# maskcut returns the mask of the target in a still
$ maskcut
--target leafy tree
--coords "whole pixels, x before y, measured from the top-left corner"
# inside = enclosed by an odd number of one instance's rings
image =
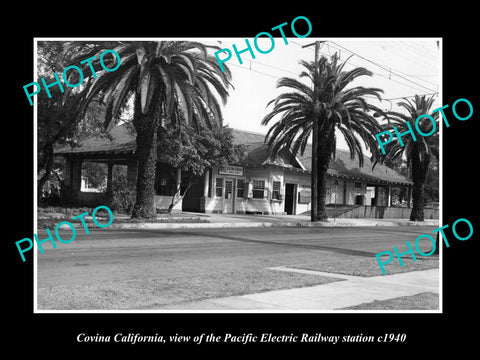
[[[87,109],[85,116],[81,118],[77,116],[78,99],[76,93],[68,90],[62,93],[58,86],[53,86],[49,89],[51,97],[43,89],[36,95],[38,108],[37,117],[37,166],[39,179],[37,185],[38,200],[40,204],[45,183],[53,176],[58,175],[54,165],[54,147],[60,145],[67,144],[75,146],[82,137],[94,134],[102,134],[102,129],[95,121],[104,109],[97,103]],[[37,45],[38,73],[38,78],[45,78],[46,84],[53,83],[53,73],[62,73],[66,65],[62,55],[65,49],[65,43],[58,41],[39,41]]]
[[[54,170],[54,146],[68,141],[73,137],[76,127],[75,117],[72,112],[72,107],[75,100],[71,97],[62,98],[60,89],[57,86],[50,88],[52,98],[48,97],[45,91],[41,91],[37,96],[37,167],[39,178],[37,185],[38,204],[42,197],[44,185],[52,176],[56,174]],[[37,70],[39,78],[45,78],[47,83],[49,83],[53,73],[58,71],[62,71],[63,67],[60,57],[63,49],[62,42],[52,42],[40,41],[37,46],[38,69]]]
[[[158,137],[159,141],[158,150],[159,161],[166,163],[176,170],[176,174],[171,174],[176,180],[175,192],[167,212],[172,213],[173,208],[178,202],[182,200],[190,188],[198,181],[205,171],[213,166],[221,166],[236,162],[240,156],[241,149],[235,147],[233,143],[233,136],[229,127],[203,128],[197,130],[185,124],[179,124],[175,127],[170,127],[165,130],[159,131]]]
[[[425,185],[429,168],[433,157],[438,158],[438,143],[439,145],[438,132],[434,130],[439,128],[438,119],[438,112],[431,115],[434,120],[434,123],[428,118],[424,117],[419,120],[417,126],[423,134],[432,134],[429,136],[423,136],[417,135],[415,141],[412,136],[402,137],[403,147],[397,139],[384,146],[386,154],[381,161],[392,161],[405,156],[412,174],[413,186],[412,198],[413,202],[412,211],[410,217],[410,221],[424,221],[424,207]],[[406,114],[397,112],[388,112],[388,123],[382,126],[384,132],[387,130],[393,133],[395,126],[400,134],[416,127],[415,123],[417,118],[421,115],[430,114],[431,108],[434,101],[434,96],[429,97],[416,95],[413,101],[405,99],[397,104],[406,110]]]
[[[90,162],[87,161],[82,164],[82,175],[86,178],[89,185],[94,188],[99,188],[100,190],[104,190],[106,186],[107,171],[108,171],[107,167],[104,163],[100,163]]]
[[[349,71],[343,71],[344,63],[339,63],[339,58],[336,53],[330,60],[323,56],[316,62],[299,61],[306,69],[300,74],[300,78],[306,78],[310,80],[312,86],[291,78],[281,78],[277,84],[278,88],[285,87],[290,91],[283,93],[267,105],[274,104],[272,111],[263,118],[262,125],[268,125],[278,114],[281,118],[271,126],[266,135],[266,140],[274,158],[284,149],[288,149],[294,154],[303,153],[310,135],[317,136],[318,142],[317,156],[318,174],[312,168],[313,186],[318,186],[318,212],[312,211],[312,221],[327,221],[327,215],[325,207],[327,186],[326,181],[330,160],[335,157],[336,143],[335,129],[339,130],[348,145],[352,160],[358,155],[359,165],[363,166],[363,156],[362,143],[375,154],[377,146],[375,136],[380,128],[375,118],[369,112],[384,113],[378,108],[366,102],[365,96],[373,96],[379,99],[382,90],[377,88],[353,87],[348,87],[355,79],[361,76],[372,76],[371,72],[364,68],[355,68]],[[317,134],[313,134],[314,125],[319,127]],[[316,180],[318,175],[318,185]]]
[[[228,69],[221,72],[214,57],[208,52],[208,48],[199,42],[179,41],[124,41],[115,43],[101,42],[85,47],[85,44],[71,43],[65,53],[71,63],[79,64],[83,60],[95,57],[91,64],[94,69],[99,69],[94,80],[91,74],[86,83],[87,92],[81,94],[82,102],[77,116],[83,116],[90,102],[97,96],[106,105],[105,126],[112,126],[131,96],[134,98],[133,123],[137,135],[136,139],[138,160],[138,168],[136,200],[131,216],[137,218],[154,216],[153,199],[158,136],[159,129],[165,129],[181,120],[198,130],[201,126],[212,127],[216,124],[222,125],[221,109],[216,96],[225,103],[228,96],[227,88],[230,84],[231,75]],[[105,49],[114,49],[121,57],[121,66],[114,72],[100,70],[99,56]],[[117,66],[116,59],[105,56],[103,60],[106,67],[111,69]],[[82,69],[84,74],[90,74],[90,63],[85,62]]]
[[[425,191],[425,199],[430,199],[438,202],[439,198],[439,166],[437,158],[433,157],[431,160],[431,164],[428,168],[426,179],[424,187]]]
[[[64,43],[59,41],[39,41],[37,44],[37,71],[39,78],[52,75],[55,72],[60,72],[64,69],[62,58],[63,47]]]

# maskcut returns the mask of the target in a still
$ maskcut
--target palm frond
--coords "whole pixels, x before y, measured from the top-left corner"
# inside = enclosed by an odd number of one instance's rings
[[[349,71],[344,71],[345,62],[341,62],[336,54],[329,60],[323,56],[316,62],[299,61],[304,68],[300,74],[300,78],[307,78],[311,81],[312,87],[299,80],[291,78],[281,78],[277,83],[277,88],[286,88],[290,91],[282,93],[268,103],[267,107],[273,105],[272,109],[262,118],[262,125],[267,125],[277,119],[271,126],[266,135],[266,141],[273,156],[284,149],[288,149],[294,154],[305,149],[314,122],[317,121],[319,126],[319,144],[329,144],[328,147],[320,146],[333,155],[334,149],[336,145],[335,128],[339,129],[346,141],[352,156],[359,155],[359,164],[363,165],[363,152],[361,144],[364,143],[367,149],[375,147],[376,141],[375,134],[380,128],[379,124],[370,113],[376,111],[380,114],[386,115],[383,111],[367,102],[366,97],[373,96],[381,100],[382,89],[358,86],[351,88],[346,88],[350,83],[362,76],[372,76],[371,72],[364,68],[355,68]]]
[[[74,42],[65,47],[65,56],[71,61],[80,61],[97,56],[92,65],[85,63],[79,67],[87,72],[90,65],[99,70],[95,73],[96,78],[89,77],[85,82],[85,87],[89,90],[79,92],[79,117],[83,115],[91,101],[98,98],[107,108],[104,126],[110,126],[123,108],[132,91],[136,92],[136,102],[139,106],[134,108],[146,115],[154,101],[156,107],[162,109],[162,125],[177,124],[184,121],[199,129],[204,126],[213,127],[223,123],[222,112],[219,100],[225,104],[229,95],[228,89],[231,85],[231,71],[225,65],[225,72],[221,72],[217,65],[216,60],[209,52],[210,47],[194,41],[124,41],[120,42],[98,42],[93,44]],[[121,58],[121,67],[114,72],[109,73],[101,69],[98,62],[100,54],[108,48],[116,50]],[[104,58],[108,67],[108,59]]]

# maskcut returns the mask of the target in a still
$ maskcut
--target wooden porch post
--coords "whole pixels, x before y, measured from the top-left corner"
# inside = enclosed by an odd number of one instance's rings
[[[391,185],[387,185],[387,207],[391,207],[392,193],[392,187]]]
[[[204,173],[204,186],[203,195],[205,198],[208,197],[209,193],[209,191],[210,173],[209,169],[206,169]]]
[[[411,206],[412,192],[412,188],[413,187],[409,186],[407,188],[407,207],[410,208]]]
[[[113,178],[113,160],[109,160],[108,163],[107,183],[106,194],[108,199],[110,200],[113,194],[112,184]]]
[[[133,157],[129,157],[127,161],[127,180],[130,185],[135,186],[137,181],[138,165],[137,159]]]
[[[81,178],[82,162],[81,158],[80,160],[76,159],[71,162],[71,183],[70,185],[73,192],[73,193],[78,194],[76,193],[80,192],[81,186]]]

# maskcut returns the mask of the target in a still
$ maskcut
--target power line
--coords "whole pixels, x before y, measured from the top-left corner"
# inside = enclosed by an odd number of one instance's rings
[[[430,57],[433,62],[434,60],[435,62],[436,58],[433,54],[432,56],[432,52],[427,50],[425,47],[418,45],[418,43],[414,42],[412,42],[408,43],[403,41],[399,41],[399,43],[405,46],[406,48],[410,48],[413,53],[417,55],[419,51],[422,51],[424,54],[425,55]]]
[[[429,93],[422,93],[414,95],[398,97],[390,98],[382,98],[382,101],[401,100],[399,99],[411,98],[415,97],[417,95],[422,96],[435,95],[439,93],[437,92],[433,92]],[[387,77],[386,75],[374,72],[371,72],[375,75],[386,78],[387,79],[398,83],[402,85],[407,86],[415,90],[421,90],[417,88],[407,84],[403,83],[391,78],[392,77]],[[350,62],[346,64],[357,67],[361,67],[361,65],[356,64],[352,62]],[[328,54],[324,52],[318,51],[322,54],[330,57],[331,59],[331,54]],[[371,96],[367,95],[367,97],[369,97],[373,99],[378,99],[374,96]],[[294,43],[299,46],[301,46],[301,44],[291,41]],[[315,51],[312,49],[308,48],[308,50]],[[431,83],[435,86],[436,84]],[[408,79],[405,80],[409,81]]]
[[[393,71],[392,72],[392,68],[388,67],[373,61],[348,49],[345,47],[336,43],[337,42],[329,41],[331,42],[337,46],[366,61],[375,65],[400,77],[410,82],[419,86],[432,92],[436,91],[425,86],[407,78],[399,74],[398,74],[397,70]]]
[[[384,70],[389,72],[389,75],[393,75],[400,77],[409,82],[417,85],[424,89],[426,89],[430,91],[435,91],[419,83],[409,79],[399,73],[400,71],[393,69],[395,72],[391,68],[373,61],[362,56],[338,44],[334,42],[332,42],[336,45],[341,48],[349,52],[353,55],[355,55],[362,59],[371,63],[383,69]],[[389,76],[388,79],[403,85],[411,87],[412,89],[419,90],[421,90],[417,88],[395,80],[390,77],[392,76]],[[377,73],[373,73],[375,74],[386,78],[386,76],[382,74]],[[359,66],[359,65],[351,63],[353,64],[351,65]]]
[[[375,72],[372,72],[372,74],[379,76],[397,83],[411,88],[418,91],[423,91],[426,89],[430,91],[435,91],[420,84],[417,85],[419,85],[424,88],[424,89],[421,89],[417,87],[412,86],[391,78],[391,75],[398,76],[405,79],[406,81],[414,83],[416,83],[406,78],[405,77],[392,72],[388,68],[389,74],[388,78],[386,75]],[[347,65],[358,67],[364,67],[362,66],[352,62],[348,62]],[[322,54],[326,56],[332,57],[332,55],[324,52],[318,51]],[[291,42],[295,44],[301,46],[300,44],[293,41]],[[309,49],[309,50],[314,51],[313,49]],[[435,86],[436,84],[431,83]]]
[[[381,100],[387,100],[389,101],[394,100],[398,100],[408,98],[412,98],[418,95],[420,96],[425,95],[425,96],[430,95],[436,95],[439,93],[437,92],[432,92],[434,93],[429,93],[419,94],[408,96],[397,97],[393,98],[383,99]]]
[[[244,70],[247,70],[262,74],[266,76],[268,76],[278,80],[280,79],[279,77],[266,73],[250,68],[247,69],[246,67],[240,65],[234,64],[229,64],[229,66],[234,66],[240,68]]]
[[[384,78],[400,84],[406,86],[407,86],[415,90],[424,91],[424,90],[412,86],[401,82],[397,80],[393,79],[389,76],[387,77],[386,75],[378,74],[377,72],[377,76],[384,77]],[[434,91],[430,89],[429,89],[427,90]],[[425,86],[424,88],[426,88]]]
[[[228,66],[234,66],[244,70],[251,71],[279,80],[282,78],[271,74],[270,74],[251,68],[252,67],[247,68],[247,67],[236,64],[231,64]],[[439,93],[437,92],[434,92],[430,93],[423,93],[414,95],[406,96],[391,98],[382,98],[382,101],[396,100],[401,99],[408,98],[412,98],[416,96],[417,95],[421,96],[424,95],[434,95]],[[282,68],[261,63],[253,61],[250,61],[251,63],[264,65],[275,69],[291,73],[297,75],[296,73],[287,70]],[[365,95],[373,99],[377,99],[375,96]],[[399,82],[400,84],[405,85],[410,87],[412,86],[407,85]],[[376,75],[383,76],[382,74],[378,74]],[[391,80],[397,82],[396,80],[390,79]],[[414,90],[415,88],[412,87]]]
[[[440,75],[436,74],[408,74],[403,72],[401,73],[405,75],[403,76],[414,77],[437,77]],[[435,82],[434,85],[437,85]]]
[[[415,66],[419,66],[424,69],[431,73],[435,70],[432,69],[439,67],[439,60],[437,57],[436,61],[432,61],[418,54],[414,55],[410,54],[402,48],[397,48],[393,47],[389,51],[393,56],[401,59],[405,59],[405,62],[410,62],[411,64],[415,64]],[[406,72],[396,69],[397,72],[402,74],[408,76]]]
[[[299,76],[298,75],[298,73],[291,71],[275,66],[274,66],[267,64],[256,61],[251,61],[251,63],[252,63],[264,66],[277,70],[283,71],[287,73],[288,73]]]
[[[249,60],[250,64],[250,67],[243,66],[235,64],[229,64],[242,69],[252,71],[259,74],[270,77],[274,79],[279,80],[281,77],[274,75],[261,71],[252,68],[252,64],[264,66],[280,71],[294,75],[298,75],[298,73],[279,67],[275,66],[252,60]],[[420,89],[396,80],[383,74],[373,72],[373,74],[379,76],[397,83],[401,85],[406,86],[418,91],[423,91]],[[390,98],[382,98],[383,101],[397,100],[407,98],[412,98],[416,96],[411,94],[410,96],[406,96]],[[421,96],[434,95],[439,93],[432,90],[430,93],[424,93],[416,94]],[[352,62],[346,64],[349,65],[359,67],[361,66]],[[303,45],[293,41],[291,42],[301,47]],[[327,56],[332,56],[320,51],[319,52]],[[410,82],[410,80],[400,76],[402,78]],[[310,51],[314,51],[313,49],[305,48]],[[372,96],[368,96],[373,99],[377,97]],[[347,51],[353,54],[348,48]]]
[[[438,60],[436,55],[435,55],[430,51],[423,47],[421,47],[421,50],[413,48],[410,44],[402,42],[392,42],[392,44],[400,49],[400,54],[409,56],[410,57],[422,58],[422,61],[426,62],[430,62],[432,64],[437,64]]]
[[[417,53],[413,53],[413,55],[408,54],[405,50],[404,45],[394,41],[391,45],[396,45],[402,48],[397,48],[393,47],[390,51],[394,54],[392,55],[403,58],[420,66],[431,71],[432,67],[438,66],[438,61],[432,61],[428,59]],[[438,75],[418,75],[408,74],[405,72],[397,69],[396,71],[404,76],[410,77],[412,78],[416,78],[421,81],[432,85],[437,86],[437,83],[424,79],[419,79],[417,78],[432,77],[438,77]],[[422,59],[417,61],[413,59]]]

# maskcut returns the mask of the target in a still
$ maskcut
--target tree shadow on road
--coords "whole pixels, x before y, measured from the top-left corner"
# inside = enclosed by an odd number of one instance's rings
[[[286,247],[290,247],[308,249],[326,251],[335,252],[340,254],[358,256],[367,257],[371,257],[376,255],[376,253],[367,251],[350,249],[321,245],[303,244],[294,242],[294,240],[290,242],[282,241],[260,240],[243,237],[234,236],[221,234],[199,232],[194,234],[188,232],[176,231],[175,234],[178,235],[192,236],[192,235],[201,237],[212,238],[235,241],[250,243],[260,245],[270,245]],[[165,232],[165,235],[172,234],[169,232]]]

